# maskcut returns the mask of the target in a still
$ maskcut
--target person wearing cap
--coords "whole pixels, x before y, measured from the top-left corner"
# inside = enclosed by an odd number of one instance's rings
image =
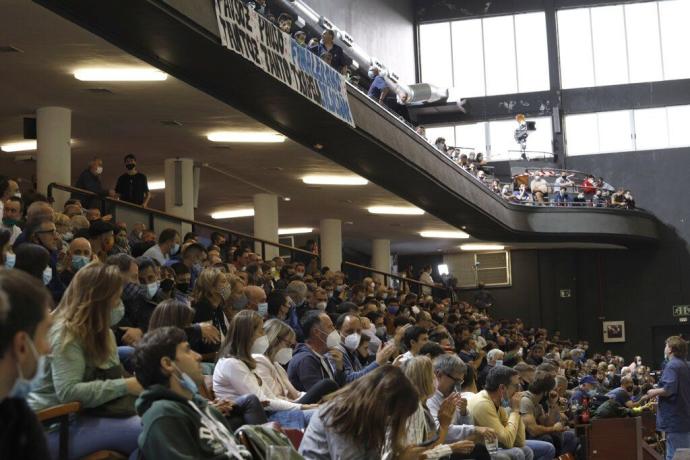
[[[298,31],[294,33],[293,37],[296,42],[302,47],[306,47],[307,45],[306,39],[307,37],[306,33],[302,30],[298,30]]]
[[[368,92],[368,96],[376,100],[383,105],[387,96],[390,94],[390,90],[386,82],[384,77],[381,75],[381,71],[379,67],[374,64],[369,70],[368,75],[372,82],[369,88]]]
[[[570,400],[571,405],[576,404],[578,405],[582,403],[583,399],[587,399],[591,398],[597,394],[595,389],[597,382],[594,376],[590,375],[586,375],[579,380],[579,386],[574,390]]]
[[[92,253],[96,255],[101,262],[105,263],[106,259],[113,248],[115,242],[114,237],[114,233],[115,227],[111,224],[101,220],[93,221],[89,229],[89,242],[91,245]]]

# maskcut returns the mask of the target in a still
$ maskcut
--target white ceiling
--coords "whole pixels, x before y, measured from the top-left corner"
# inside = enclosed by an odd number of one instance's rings
[[[122,171],[122,156],[132,152],[138,157],[139,169],[151,179],[163,179],[163,162],[165,158],[182,157],[193,158],[197,163],[210,166],[202,169],[197,220],[211,222],[210,213],[220,209],[251,205],[253,194],[268,191],[291,198],[290,202],[280,201],[280,227],[317,226],[322,218],[339,218],[349,223],[343,226],[343,238],[365,240],[375,238],[388,238],[409,248],[411,243],[422,241],[417,232],[424,230],[453,230],[450,226],[432,216],[386,217],[370,215],[365,208],[372,205],[407,205],[405,201],[373,184],[361,187],[305,186],[300,179],[302,175],[313,173],[343,174],[348,171],[314,152],[289,140],[283,144],[252,145],[248,144],[220,145],[207,141],[205,134],[213,130],[266,129],[261,124],[228,106],[172,77],[163,82],[129,83],[94,83],[78,81],[71,75],[75,68],[87,66],[137,66],[143,63],[100,38],[43,8],[26,0],[3,1],[3,13],[0,17],[0,46],[11,46],[21,49],[21,53],[0,53],[0,143],[22,140],[22,117],[33,115],[38,107],[60,106],[72,109],[72,178],[76,178],[91,157],[98,155],[104,159],[104,184],[112,186]],[[1,153],[0,168],[4,173],[29,178],[35,174],[35,161],[17,162],[13,159],[24,155]],[[243,218],[214,222],[242,232],[252,232],[252,218]],[[425,252],[453,246],[453,241],[426,241],[418,250]],[[153,207],[163,208],[163,191],[156,192]],[[167,126],[166,121],[177,121],[183,126]],[[221,172],[244,179],[238,181]]]
[[[140,170],[152,180],[163,180],[163,161],[167,158],[188,157],[203,165],[196,220],[211,222],[245,233],[253,233],[252,218],[212,221],[210,214],[218,209],[251,206],[253,194],[268,191],[292,200],[279,202],[279,222],[281,227],[317,227],[322,218],[340,218],[343,222],[343,237],[357,249],[366,252],[370,238],[389,238],[392,242],[392,251],[403,254],[458,251],[458,244],[467,240],[427,240],[417,236],[421,230],[450,230],[454,228],[432,216],[376,216],[367,213],[366,207],[374,205],[407,205],[405,201],[374,184],[361,187],[305,186],[300,177],[311,173],[342,174],[348,171],[311,150],[289,140],[283,144],[247,144],[219,145],[207,141],[205,134],[215,130],[265,130],[264,126],[236,110],[172,77],[163,82],[131,83],[91,83],[78,81],[71,74],[76,68],[86,66],[137,66],[145,64],[98,37],[28,0],[4,0],[0,17],[0,46],[14,46],[23,52],[0,54],[0,144],[22,139],[22,120],[44,106],[60,106],[72,109],[72,176],[74,181],[92,157],[98,155],[104,160],[104,185],[113,186],[118,175],[123,172],[122,159],[126,153],[137,155]],[[14,161],[26,155],[1,152],[0,172],[31,180],[35,173],[35,161]],[[154,194],[152,206],[163,210],[163,191]],[[178,121],[182,126],[166,126],[167,121]]]

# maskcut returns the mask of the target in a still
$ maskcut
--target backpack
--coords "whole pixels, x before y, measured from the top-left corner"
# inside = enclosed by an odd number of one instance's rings
[[[305,460],[295,449],[289,438],[281,432],[273,428],[262,425],[243,425],[235,431],[235,434],[242,444],[246,446],[255,460],[266,460],[268,457],[268,446],[284,446],[290,449],[289,460]]]
[[[629,414],[629,410],[621,405],[613,399],[609,399],[598,407],[595,414],[593,418],[597,419],[610,418],[618,418],[627,417]]]

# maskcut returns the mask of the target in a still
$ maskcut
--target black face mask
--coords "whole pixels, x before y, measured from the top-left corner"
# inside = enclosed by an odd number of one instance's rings
[[[185,293],[188,291],[190,282],[185,282],[183,283],[177,283],[177,289],[182,292]]]
[[[136,164],[133,164],[129,163],[131,164],[126,164],[125,166],[127,170],[133,170],[136,166]]]
[[[174,285],[174,280],[166,278],[160,282],[160,289],[164,291],[170,291],[173,289]]]

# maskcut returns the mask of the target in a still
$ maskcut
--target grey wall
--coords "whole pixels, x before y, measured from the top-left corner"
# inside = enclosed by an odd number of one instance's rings
[[[403,82],[414,83],[415,75],[413,9],[412,0],[304,0],[307,4],[320,14],[326,17],[340,28],[346,30],[363,49],[373,56],[377,58],[389,68],[396,72]]]

